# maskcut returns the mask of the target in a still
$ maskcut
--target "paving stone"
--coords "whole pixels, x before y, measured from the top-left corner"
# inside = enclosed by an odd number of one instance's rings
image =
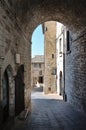
[[[33,92],[32,95],[32,110],[31,115],[29,115],[26,121],[18,121],[18,119],[15,123],[15,125],[12,130],[86,130],[86,114],[76,110],[69,104],[63,101],[62,98],[57,95],[49,95],[45,96],[42,92],[39,92],[39,95],[37,92]],[[34,97],[35,94],[35,99]],[[40,94],[40,98],[39,96]]]

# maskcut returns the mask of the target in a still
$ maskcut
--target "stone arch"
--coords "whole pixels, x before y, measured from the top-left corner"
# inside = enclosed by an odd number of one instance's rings
[[[85,60],[84,60],[86,56],[86,16],[86,1],[84,0],[70,0],[72,1],[66,0],[67,1],[61,0],[15,0],[15,2],[10,0],[8,0],[8,1],[12,8],[11,7],[11,12],[14,7],[15,12],[14,13],[17,20],[18,17],[18,24],[22,26],[19,27],[23,30],[25,37],[29,40],[31,40],[32,33],[37,26],[42,23],[50,20],[62,22],[65,25],[72,31],[73,37],[72,48],[73,48],[70,55],[66,55],[66,59],[65,63],[67,66],[65,72],[68,72],[70,73],[70,70],[72,70],[72,75],[70,78],[68,73],[65,76],[66,81],[65,83],[67,95],[68,102],[72,102],[77,108],[77,105],[79,109],[83,109],[84,108],[86,112],[86,94],[85,96],[86,90],[85,92],[86,85],[85,80],[82,80],[80,76],[81,75],[83,75],[84,79],[86,78],[86,75],[83,68],[86,68]],[[70,86],[71,91],[68,90],[69,84]],[[82,61],[82,63],[79,62]],[[84,103],[81,102],[84,101]],[[80,72],[79,70],[80,67]],[[83,90],[82,88],[83,85]],[[74,96],[73,98],[71,97]],[[82,54],[83,52],[83,56]],[[70,83],[71,81],[71,85]]]
[[[21,23],[21,27],[24,31],[26,34],[26,36],[31,36],[34,29],[40,24],[47,21],[52,21],[50,20],[61,22],[65,25],[71,28],[71,30],[77,31],[80,32],[80,31],[85,29],[86,27],[86,20],[85,16],[86,8],[86,4],[85,0],[78,0],[78,2],[73,0],[70,1],[66,0],[67,1],[59,0],[52,0],[54,1],[46,0],[23,0],[16,0],[12,2],[11,0],[8,0],[10,6],[11,6],[10,10],[14,12],[15,9],[15,18],[18,19],[19,23]]]
[[[86,9],[86,4],[85,0],[82,1],[80,0],[78,2],[73,0],[70,1],[66,0],[68,1],[52,0],[54,1],[46,0],[24,0],[26,1],[20,0],[21,1],[16,0],[15,2],[10,2],[12,1],[8,0],[11,5],[11,7],[16,7],[15,14],[16,14],[16,18],[20,19],[20,21],[22,26],[27,36],[27,32],[30,35],[32,35],[33,30],[40,24],[44,22],[54,20],[52,21],[57,21],[61,22],[69,27],[73,30],[79,30],[77,31],[83,30],[86,25],[85,13]]]
[[[2,78],[2,84],[3,98],[2,102],[3,106],[3,116],[4,114],[3,118],[4,116],[3,121],[5,121],[8,117],[13,116],[14,116],[15,101],[15,84],[13,74],[13,70],[11,66],[12,65],[8,65],[5,70]]]

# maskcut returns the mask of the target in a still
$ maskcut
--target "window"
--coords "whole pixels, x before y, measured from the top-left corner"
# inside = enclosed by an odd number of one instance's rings
[[[52,54],[52,59],[54,59],[54,54]]]
[[[45,26],[45,33],[48,29],[47,26],[46,28]]]
[[[41,68],[41,64],[39,64],[39,68]]]
[[[67,52],[70,52],[70,44],[71,40],[70,37],[70,33],[71,32],[67,31]]]
[[[52,68],[52,75],[56,75],[56,68]]]
[[[43,77],[39,77],[39,83],[43,83]]]
[[[60,38],[59,41],[59,53],[62,53],[62,38]]]

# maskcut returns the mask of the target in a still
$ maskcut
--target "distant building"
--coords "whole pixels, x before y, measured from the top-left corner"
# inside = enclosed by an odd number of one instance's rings
[[[56,85],[56,22],[52,21],[48,21],[50,22],[45,22],[43,25],[44,41],[44,48],[45,62],[45,66],[44,81],[44,92],[45,94],[50,93],[55,93],[57,88]]]
[[[65,51],[67,50],[66,45],[68,41],[69,37],[68,32],[70,32],[66,30],[68,29],[62,24],[58,22],[57,23],[57,33],[56,31],[57,43],[56,42],[57,46],[56,49],[57,47],[57,92],[60,96],[61,94],[66,101],[65,87]]]
[[[31,86],[33,87],[37,86],[38,88],[41,84],[43,87],[44,81],[44,56],[42,55],[36,55],[33,59],[32,57],[31,66]]]

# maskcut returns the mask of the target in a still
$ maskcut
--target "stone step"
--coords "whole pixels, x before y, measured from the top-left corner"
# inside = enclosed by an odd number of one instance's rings
[[[21,120],[25,120],[27,117],[29,113],[29,110],[27,109],[23,111],[18,115],[18,119]]]

